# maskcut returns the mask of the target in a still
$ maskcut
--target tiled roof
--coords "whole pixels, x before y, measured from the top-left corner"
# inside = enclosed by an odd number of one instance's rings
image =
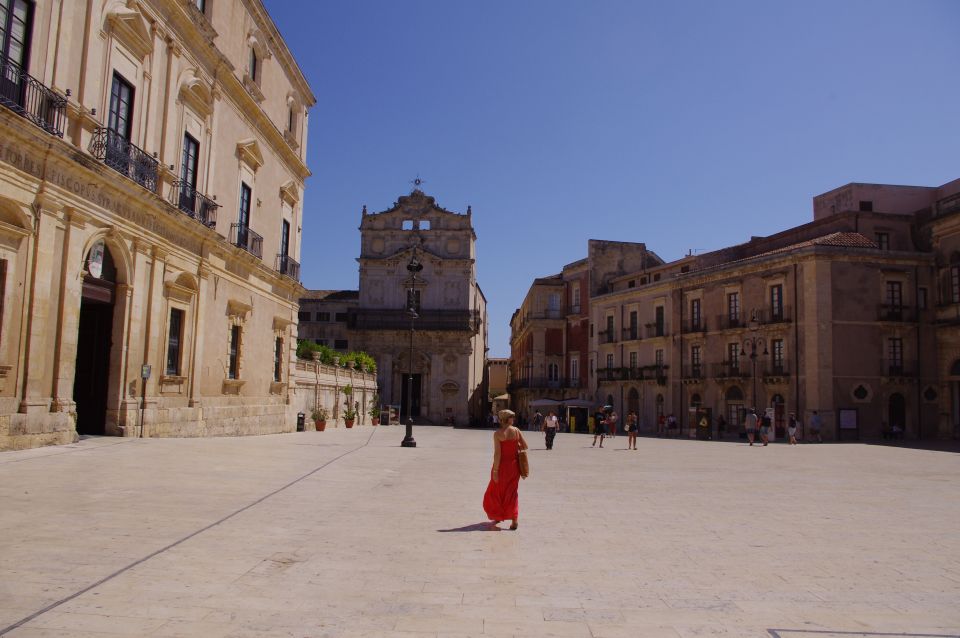
[[[876,243],[860,233],[854,232],[835,232],[830,234],[819,237],[755,255],[755,257],[785,252],[788,252],[812,246],[827,246],[857,248],[868,248],[877,249],[878,245]]]

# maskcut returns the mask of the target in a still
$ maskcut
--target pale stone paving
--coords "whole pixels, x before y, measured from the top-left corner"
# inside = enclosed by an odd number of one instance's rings
[[[401,449],[402,428],[362,428],[244,438],[131,440],[91,439],[69,446],[0,454],[0,630],[36,615],[4,635],[23,637],[56,636],[311,636],[576,636],[593,637],[728,636],[798,638],[884,635],[960,636],[960,501],[957,497],[960,456],[950,453],[864,445],[773,445],[763,448],[730,443],[640,439],[638,451],[626,451],[621,436],[596,450],[585,435],[560,434],[551,452],[530,432],[532,477],[522,482],[520,530],[489,532],[480,506],[492,455],[491,432],[417,427],[417,449]],[[102,583],[56,606],[102,579]]]

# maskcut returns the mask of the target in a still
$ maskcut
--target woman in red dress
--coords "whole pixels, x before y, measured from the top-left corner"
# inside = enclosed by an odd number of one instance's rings
[[[488,517],[495,525],[504,520],[512,519],[511,531],[518,528],[518,486],[520,474],[517,456],[518,450],[528,448],[520,430],[513,426],[515,413],[509,410],[499,411],[500,428],[494,433],[494,457],[490,480],[483,501],[483,507]]]

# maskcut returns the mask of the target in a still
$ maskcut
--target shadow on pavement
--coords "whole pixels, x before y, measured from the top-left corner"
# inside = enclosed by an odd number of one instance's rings
[[[472,524],[457,528],[436,530],[439,532],[492,532],[503,531],[490,521],[484,521],[484,522]]]

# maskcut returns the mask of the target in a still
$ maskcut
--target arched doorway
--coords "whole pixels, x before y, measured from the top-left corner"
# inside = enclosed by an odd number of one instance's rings
[[[106,434],[107,395],[110,384],[110,362],[117,270],[112,255],[103,241],[98,241],[92,246],[85,259],[85,271],[82,286],[73,394],[77,415],[77,433],[82,434]]]
[[[744,410],[744,397],[742,389],[737,386],[731,386],[725,393],[727,429],[730,431],[739,431],[743,422]]]
[[[904,396],[899,393],[894,393],[889,397],[888,404],[888,428],[895,431],[898,427],[900,432],[906,432],[906,402]]]

